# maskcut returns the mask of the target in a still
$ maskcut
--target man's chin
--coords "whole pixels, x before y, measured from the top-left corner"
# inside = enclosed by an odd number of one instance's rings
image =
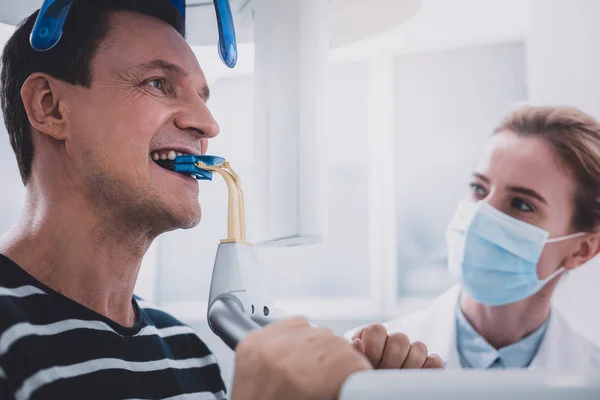
[[[200,223],[202,215],[201,207],[198,205],[192,210],[190,210],[182,215],[179,215],[177,219],[178,221],[177,225],[175,229],[190,229],[196,227]]]
[[[163,221],[156,221],[158,230],[162,233],[172,231],[179,229],[190,229],[195,227],[200,223],[202,214],[199,203],[192,207],[184,207],[173,210],[165,210]]]
[[[198,218],[194,219],[189,219],[185,221],[177,228],[175,229],[190,229],[195,227],[200,224],[201,219],[200,215]]]

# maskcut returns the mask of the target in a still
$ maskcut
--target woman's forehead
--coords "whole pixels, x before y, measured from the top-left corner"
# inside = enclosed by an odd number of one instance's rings
[[[566,189],[573,188],[573,176],[563,165],[551,145],[545,139],[522,135],[507,131],[494,134],[488,142],[485,149],[476,166],[476,171],[488,177],[492,182],[499,185],[528,187],[551,197],[552,192],[570,192]]]

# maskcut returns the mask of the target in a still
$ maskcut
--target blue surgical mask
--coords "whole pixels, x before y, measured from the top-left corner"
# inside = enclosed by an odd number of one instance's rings
[[[580,233],[549,239],[549,232],[505,214],[483,201],[476,202],[462,201],[447,231],[448,255],[448,266],[451,274],[461,285],[463,290],[480,303],[487,305],[504,305],[520,301],[538,292],[545,284],[565,270],[562,266],[547,278],[540,280],[537,274],[537,263],[546,244],[574,238],[585,234]]]

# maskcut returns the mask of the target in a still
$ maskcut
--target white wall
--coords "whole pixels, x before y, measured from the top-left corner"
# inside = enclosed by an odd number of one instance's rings
[[[530,11],[531,21],[526,43],[526,59],[529,100],[537,104],[562,104],[576,106],[600,119],[600,54],[598,50],[600,1],[596,0],[530,0]],[[574,327],[600,345],[600,320],[596,308],[600,301],[600,292],[597,287],[600,282],[600,258],[596,257],[591,263],[572,273],[559,288],[556,299],[558,305],[571,321]]]

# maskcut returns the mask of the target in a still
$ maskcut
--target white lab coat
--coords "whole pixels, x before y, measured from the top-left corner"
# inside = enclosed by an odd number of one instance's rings
[[[384,323],[389,333],[402,332],[408,335],[411,341],[422,341],[428,348],[429,352],[439,355],[446,363],[446,369],[454,369],[461,368],[457,347],[455,314],[461,288],[455,286],[439,297],[427,308],[423,311]],[[592,370],[600,371],[600,349],[595,346],[588,340],[572,330],[567,322],[557,309],[553,307],[551,313],[548,327],[539,349],[531,364],[529,369],[545,370],[555,372],[586,372]],[[359,328],[347,332],[345,336],[352,336]]]

